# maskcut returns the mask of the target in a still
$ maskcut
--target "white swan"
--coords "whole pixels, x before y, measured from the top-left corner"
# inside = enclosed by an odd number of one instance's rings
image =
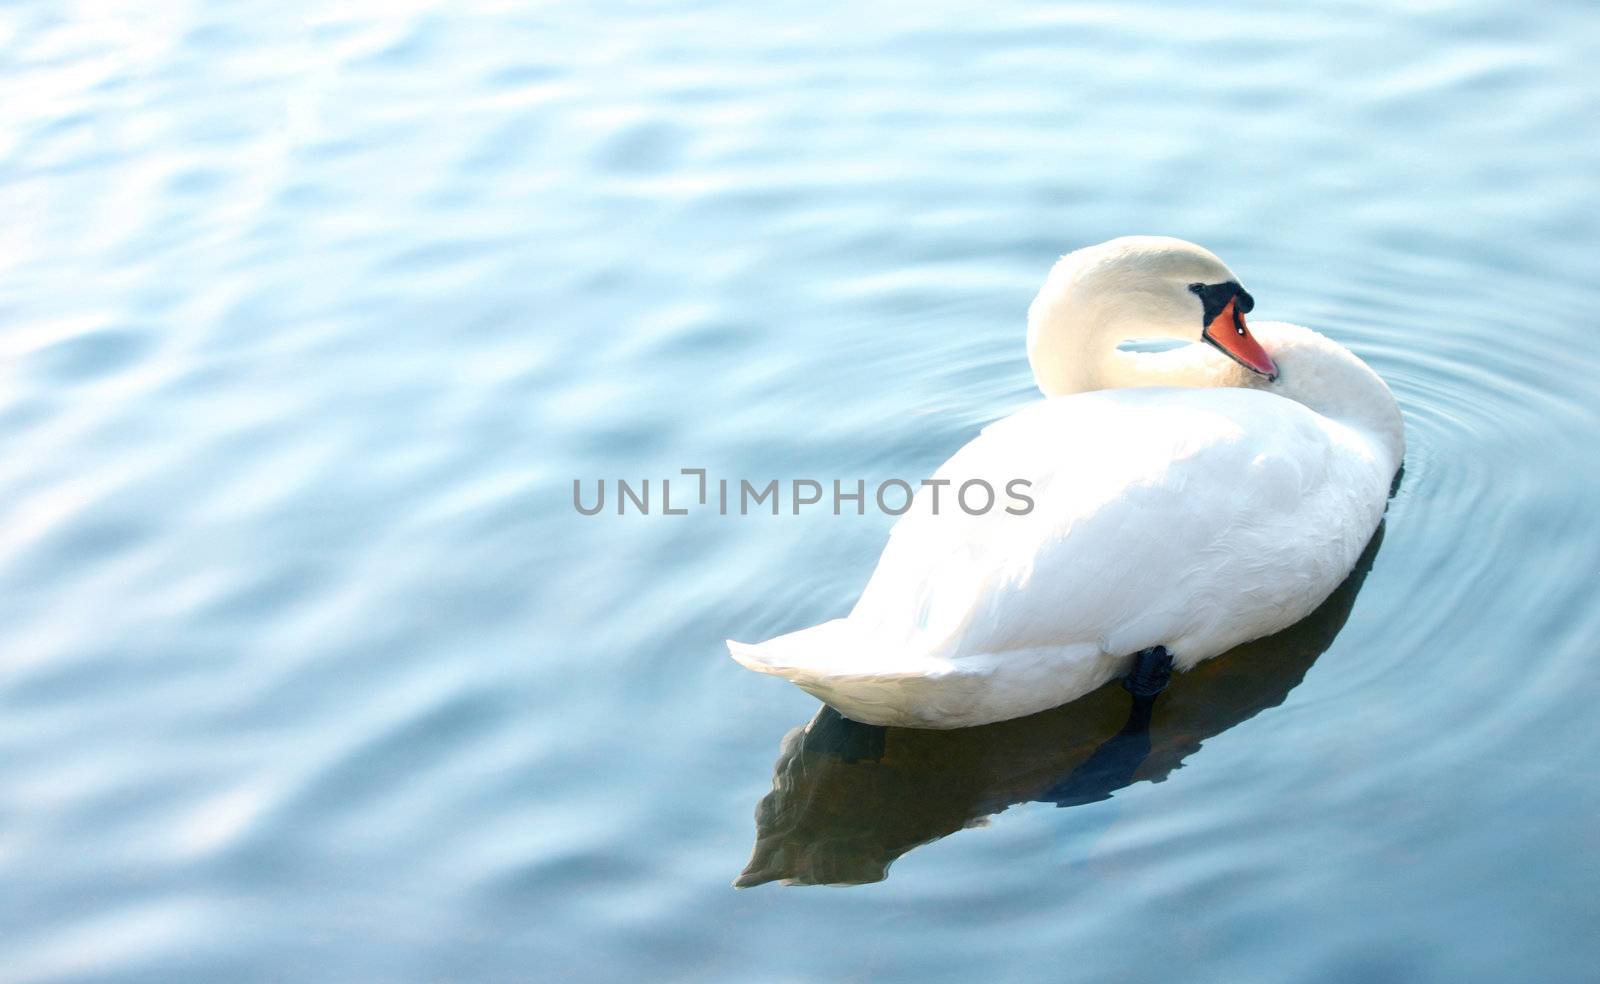
[[[750,669],[783,677],[863,723],[936,728],[964,727],[1020,716],[1065,703],[1130,670],[1137,654],[1163,646],[1179,670],[1292,624],[1311,613],[1347,576],[1379,523],[1404,450],[1401,414],[1384,381],[1346,348],[1309,329],[1285,323],[1244,324],[1254,301],[1219,258],[1194,244],[1166,237],[1124,237],[1068,254],[1055,265],[1028,312],[1028,354],[1044,400],[990,425],[940,467],[934,477],[951,480],[936,515],[926,486],[896,526],[869,582],[850,615],[753,645],[728,641],[732,657]],[[1031,481],[1032,512],[1017,516],[998,508],[974,516],[952,506],[950,490],[975,477],[1000,490],[1017,477]],[[1164,336],[1211,343],[1149,354],[1120,351],[1124,340]]]

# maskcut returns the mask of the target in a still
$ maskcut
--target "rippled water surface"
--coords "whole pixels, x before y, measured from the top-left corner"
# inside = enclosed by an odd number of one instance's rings
[[[0,15],[0,808],[0,979],[8,981],[1002,980],[1423,981],[1584,979],[1600,957],[1600,734],[1595,727],[1600,406],[1600,15],[1591,4],[1347,4],[621,5],[22,3]],[[920,479],[989,421],[1035,399],[1022,346],[1025,305],[1059,252],[1130,231],[1183,235],[1221,253],[1272,318],[1308,323],[1351,346],[1390,381],[1407,415],[1406,474],[1362,571],[1306,623],[1177,678],[1144,737],[1117,737],[1125,707],[1112,689],[1020,722],[943,734],[862,728],[726,658],[724,637],[760,638],[847,612],[883,543],[887,516],[578,516],[570,483],[708,469],[712,478]]]

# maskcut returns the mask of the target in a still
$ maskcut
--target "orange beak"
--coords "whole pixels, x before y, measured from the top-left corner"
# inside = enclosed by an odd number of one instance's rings
[[[1202,336],[1205,341],[1213,345],[1245,367],[1272,380],[1277,377],[1278,371],[1274,361],[1249,332],[1242,313],[1237,310],[1237,299],[1229,301],[1204,330]]]

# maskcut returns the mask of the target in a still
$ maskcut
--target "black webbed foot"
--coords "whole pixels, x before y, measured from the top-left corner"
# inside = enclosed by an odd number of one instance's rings
[[[1173,660],[1171,655],[1164,646],[1155,646],[1140,652],[1136,655],[1133,669],[1123,678],[1122,685],[1134,698],[1137,703],[1140,699],[1153,698],[1165,690],[1170,680]]]
[[[1129,716],[1123,727],[1099,746],[1094,753],[1070,774],[1041,795],[1040,799],[1065,807],[1079,805],[1109,799],[1113,792],[1130,784],[1136,771],[1148,756],[1152,747],[1149,729],[1156,697],[1166,688],[1172,672],[1172,656],[1164,647],[1156,646],[1138,653],[1133,668],[1122,680],[1122,686],[1132,695]]]

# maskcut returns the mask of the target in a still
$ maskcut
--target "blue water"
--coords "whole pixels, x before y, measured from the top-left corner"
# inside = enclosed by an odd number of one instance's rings
[[[1594,727],[1600,419],[1600,15],[1591,4],[1330,4],[500,5],[360,2],[349,4],[10,4],[0,17],[0,760],[0,981],[992,980],[1417,981],[1579,980],[1600,960],[1600,735]],[[761,638],[846,612],[884,542],[889,516],[578,515],[571,482],[668,477],[687,467],[734,479],[920,479],[989,421],[1035,398],[1022,346],[1025,305],[1060,252],[1127,232],[1181,235],[1218,251],[1257,298],[1257,315],[1314,325],[1369,359],[1402,401],[1411,450],[1370,568],[1307,624],[1178,678],[1158,709],[1146,747],[1111,746],[1121,711],[1111,691],[1022,722],[948,735],[857,728],[825,713],[806,694],[733,665],[721,640]]]

